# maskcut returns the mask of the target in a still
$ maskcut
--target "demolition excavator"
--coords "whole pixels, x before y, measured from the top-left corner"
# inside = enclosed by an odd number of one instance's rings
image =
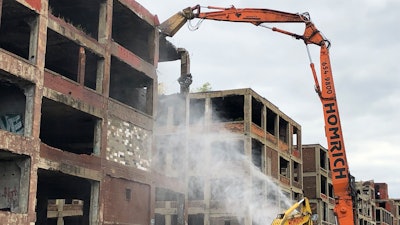
[[[299,201],[295,203],[288,209],[283,213],[278,215],[273,221],[270,225],[313,225],[313,221],[317,220],[316,215],[317,214],[312,214],[311,206],[310,206],[308,198],[304,198]]]
[[[304,42],[306,46],[308,55],[310,59],[310,65],[315,84],[315,89],[321,101],[324,116],[325,128],[325,133],[327,140],[330,165],[330,171],[332,175],[332,182],[335,198],[335,203],[334,214],[339,225],[345,225],[356,224],[354,209],[354,198],[353,185],[354,179],[350,174],[345,149],[334,84],[329,54],[330,43],[315,26],[312,22],[308,13],[290,13],[268,9],[248,8],[235,8],[234,6],[227,8],[208,6],[203,8],[209,9],[205,12],[201,12],[202,7],[198,5],[186,8],[169,18],[159,26],[160,32],[165,35],[171,37],[188,21],[193,19],[248,23],[258,26],[269,28],[273,31],[288,35]],[[305,24],[305,29],[303,34],[297,34],[274,27],[269,27],[265,25],[267,23],[301,23]],[[317,75],[314,64],[311,59],[310,52],[308,48],[309,45],[316,45],[320,47],[320,79]],[[305,220],[296,221],[287,217],[282,221],[272,224],[310,224],[309,216],[303,217]],[[308,200],[304,200],[301,204],[308,204]],[[307,209],[304,215],[308,214]]]

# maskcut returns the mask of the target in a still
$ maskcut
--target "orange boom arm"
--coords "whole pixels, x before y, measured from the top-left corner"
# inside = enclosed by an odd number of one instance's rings
[[[315,83],[315,88],[321,100],[323,110],[325,126],[325,132],[327,140],[334,193],[336,198],[336,203],[334,211],[340,225],[356,224],[353,210],[354,204],[352,193],[352,177],[349,172],[339,113],[331,67],[329,56],[329,43],[316,28],[310,19],[308,13],[300,14],[290,13],[267,9],[247,8],[240,9],[233,7],[225,8],[209,6],[205,8],[215,11],[205,12],[201,12],[201,7],[198,5],[187,8],[171,17],[160,25],[160,29],[162,33],[169,36],[173,36],[188,20],[196,19],[201,19],[234,22],[250,23],[260,27],[264,23],[305,23],[305,30],[303,36],[273,27],[272,30],[278,32],[303,40],[306,45],[313,44],[320,46],[320,65],[321,73],[319,82],[314,65],[311,61],[310,65]]]

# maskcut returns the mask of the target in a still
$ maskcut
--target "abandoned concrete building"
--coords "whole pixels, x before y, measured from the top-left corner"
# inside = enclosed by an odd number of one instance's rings
[[[335,225],[335,220],[333,211],[335,200],[331,177],[331,173],[329,169],[329,162],[327,149],[318,144],[305,144],[303,147],[303,181],[304,195],[309,198],[313,209],[313,213],[319,214],[318,224]],[[388,186],[384,183],[376,183],[373,180],[369,181],[355,181],[355,197],[356,201],[355,210],[358,225],[398,225],[400,220],[399,214],[400,212],[400,200],[390,199],[388,195]]]
[[[158,18],[134,0],[76,0],[72,5],[70,0],[0,0],[0,224],[15,225],[77,224],[82,225],[108,224],[141,225],[222,225],[251,224],[257,221],[255,210],[243,210],[244,199],[254,203],[253,209],[261,208],[261,203],[286,208],[285,199],[300,199],[303,195],[303,154],[301,150],[301,126],[268,101],[250,89],[245,89],[184,95],[157,96],[157,65],[162,61],[181,60],[181,93],[187,93],[189,62],[186,49],[174,47],[160,35],[156,27],[159,23]],[[378,207],[371,206],[372,217],[380,221],[372,224],[399,224],[400,201],[386,198],[387,188],[383,183],[371,185],[375,193],[379,186]],[[329,176],[325,176],[326,188],[318,190],[330,199]],[[230,195],[225,191],[230,186]],[[227,173],[222,175],[222,167]]]
[[[308,197],[314,214],[318,215],[316,224],[334,225],[336,223],[333,211],[335,202],[327,149],[319,144],[301,144],[301,126],[288,117],[275,106],[250,89],[231,90],[191,93],[187,96],[179,94],[159,97],[156,138],[159,147],[156,152],[157,170],[174,179],[181,188],[179,193],[174,191],[173,185],[167,192],[174,197],[157,203],[155,211],[156,225],[167,225],[176,224],[179,208],[186,206],[188,223],[196,225],[210,224],[214,225],[239,224],[258,224],[257,217],[251,210],[234,210],[235,201],[243,201],[245,197],[254,201],[264,195],[264,201],[273,202],[277,207],[284,198],[295,200],[304,196]],[[387,185],[383,183],[357,181],[355,187],[357,225],[399,225],[400,200],[389,199]],[[250,163],[239,168],[246,171],[243,177],[235,168],[236,153],[250,159]],[[266,179],[259,179],[258,175],[252,167],[269,177],[282,190],[283,196],[276,193]],[[226,170],[234,172],[235,176],[222,172]],[[225,190],[225,194],[220,196],[220,190]],[[173,152],[167,150],[172,148],[176,150]],[[231,190],[235,195],[230,195]],[[183,172],[180,168],[186,168]],[[246,203],[246,207],[252,204]],[[251,191],[247,192],[248,187]]]
[[[356,187],[358,195],[357,198],[358,198],[357,211],[357,217],[360,225],[361,224],[375,224],[376,218],[376,210],[377,206],[375,204],[375,189],[373,181],[369,181],[363,182],[359,181],[357,182],[356,183]]]
[[[73,5],[69,0],[1,0],[0,48],[0,177],[0,224],[151,224],[154,206],[154,186],[150,170],[150,158],[152,149],[153,119],[157,83],[156,68],[159,58],[159,41],[157,28],[158,19],[135,1],[125,0],[76,0]]]
[[[375,211],[372,211],[377,225],[389,224],[398,225],[400,224],[400,199],[390,199],[388,192],[388,185],[385,183],[378,183],[373,181],[363,182],[362,181],[362,185],[365,189],[365,186],[373,186],[374,194],[375,195],[370,197],[373,198],[373,202],[375,203]]]
[[[158,110],[156,139],[159,144],[157,159],[158,170],[187,183],[188,219],[189,224],[201,225],[206,224],[217,225],[258,223],[255,213],[243,203],[245,199],[251,199],[255,205],[260,200],[279,206],[286,199],[301,199],[303,195],[301,141],[301,126],[283,113],[274,105],[250,89],[231,90],[210,92],[190,93],[187,98],[179,94],[166,96],[160,96]],[[175,224],[177,215],[172,215],[177,209],[176,200],[166,200],[166,204],[156,205],[156,225],[165,225]],[[168,148],[176,149],[172,155],[166,154]],[[282,204],[281,209],[288,208]],[[246,163],[245,158],[251,159]],[[182,168],[186,168],[182,173]],[[241,209],[233,208],[237,206]]]
[[[331,175],[329,168],[328,154],[327,149],[318,144],[306,144],[302,146],[303,160],[303,181],[304,195],[310,199],[310,203],[312,207],[314,213],[318,214],[318,224],[335,224],[335,220],[333,211],[335,203]]]

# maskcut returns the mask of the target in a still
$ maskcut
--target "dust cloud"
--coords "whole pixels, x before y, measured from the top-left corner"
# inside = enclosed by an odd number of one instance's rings
[[[157,123],[160,129],[156,129],[157,151],[153,158],[154,170],[164,173],[166,176],[177,177],[187,184],[187,197],[189,201],[195,201],[203,202],[212,215],[213,210],[223,214],[227,218],[237,218],[229,224],[248,224],[269,225],[277,215],[292,205],[292,201],[287,198],[272,179],[263,173],[265,166],[257,166],[253,163],[251,150],[244,151],[252,147],[245,143],[251,142],[251,138],[242,133],[234,133],[224,128],[224,123],[215,122],[214,117],[211,124],[207,118],[204,106],[198,107],[190,107],[190,120],[184,110],[186,104],[183,97],[178,95],[172,95],[160,99],[159,112]],[[261,165],[265,165],[265,159]]]

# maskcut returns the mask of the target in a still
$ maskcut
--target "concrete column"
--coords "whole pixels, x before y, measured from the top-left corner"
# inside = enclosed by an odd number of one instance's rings
[[[57,225],[64,225],[64,222],[62,214],[65,201],[64,199],[57,199],[56,202],[58,214],[57,221]]]
[[[187,210],[185,210],[187,204],[185,204],[186,200],[186,194],[177,194],[177,225],[185,225],[186,222],[184,221],[187,221]]]
[[[181,74],[179,79],[178,80],[178,81],[180,85],[180,93],[186,95],[188,94],[190,90],[190,86],[192,82],[192,77],[190,73],[190,60],[189,53],[185,50],[187,49],[179,48],[178,51],[180,53],[181,57]]]
[[[244,133],[245,135],[249,135],[251,130],[251,126],[252,120],[251,121],[252,109],[252,97],[250,94],[246,93],[244,96]]]
[[[29,21],[29,25],[31,30],[30,33],[29,55],[29,61],[30,61],[35,64],[37,63],[38,42],[39,34],[39,18],[36,18],[31,21]],[[1,17],[1,13],[0,15]]]
[[[77,79],[80,85],[84,86],[85,76],[86,59],[86,55],[85,48],[81,46],[80,46],[79,50],[79,54],[78,59],[79,57],[78,64],[78,69],[77,74],[78,79]]]
[[[107,0],[100,4],[99,21],[98,39],[99,43],[109,46],[111,41],[112,19],[112,12],[113,0]],[[109,84],[110,76],[109,72],[105,73],[105,71],[110,71],[111,63],[111,54],[109,48],[106,48],[104,57],[104,61],[100,62],[98,66],[103,69],[97,71],[102,73],[102,77],[97,74],[96,89],[97,91],[104,94],[105,96],[109,96]]]

